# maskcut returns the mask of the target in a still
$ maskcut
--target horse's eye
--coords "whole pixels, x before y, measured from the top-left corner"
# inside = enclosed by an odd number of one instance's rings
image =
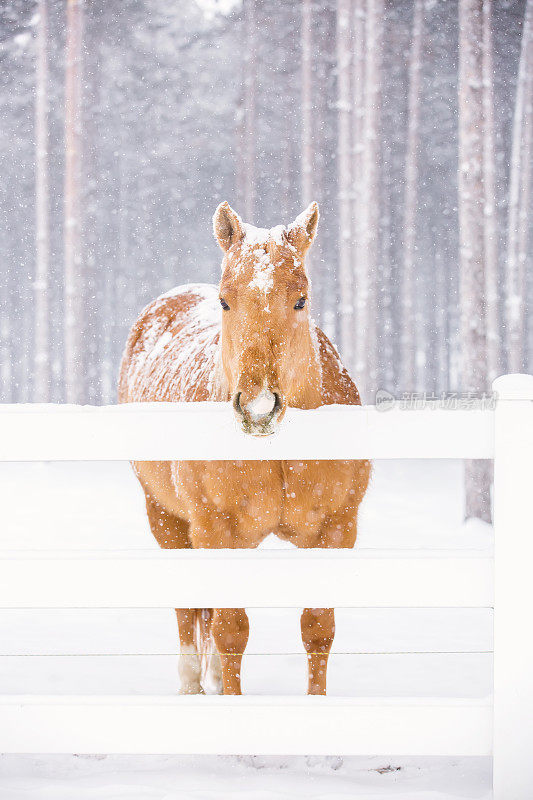
[[[225,300],[224,298],[220,298],[220,303],[222,307],[223,310],[229,310],[230,307],[229,306]]]
[[[297,302],[294,307],[297,310],[303,309],[305,305],[306,299],[305,297],[301,297]]]

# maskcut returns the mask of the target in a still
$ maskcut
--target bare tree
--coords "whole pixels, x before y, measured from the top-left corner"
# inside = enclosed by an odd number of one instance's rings
[[[301,35],[301,98],[302,120],[301,153],[301,183],[302,205],[305,207],[315,200],[322,201],[322,193],[319,187],[319,172],[317,160],[317,134],[323,120],[318,118],[321,105],[315,104],[313,91],[315,58],[316,49],[313,45],[313,31],[317,27],[313,12],[314,0],[302,0]],[[321,241],[323,237],[319,236],[307,258],[307,266],[311,281],[313,312],[317,319],[321,319]]]
[[[421,61],[424,14],[423,0],[414,0],[411,47],[409,57],[408,127],[407,132],[405,172],[403,253],[403,266],[401,292],[401,313],[402,325],[400,334],[403,390],[412,390],[416,389],[416,341],[417,337],[415,311],[415,267],[418,176],[418,157],[420,116],[421,72]]]
[[[350,83],[351,48],[350,13],[350,0],[337,0],[337,74],[338,104],[338,155],[337,159],[340,239],[339,246],[340,335],[343,359],[350,369],[353,362],[353,277],[351,259],[352,228],[351,199],[351,106]]]
[[[362,179],[364,156],[365,126],[365,113],[365,0],[353,0],[353,49],[352,72],[353,120],[353,162],[352,173],[354,204],[354,213],[358,208],[362,200],[358,189]]]
[[[489,384],[496,378],[500,370],[500,335],[498,305],[499,292],[498,269],[498,243],[496,209],[495,180],[494,117],[492,46],[492,0],[483,0],[483,42],[482,55],[483,85],[483,111],[484,117],[483,140],[484,223],[484,239],[486,302],[487,370]]]
[[[12,287],[13,277],[9,269],[0,283],[0,396],[4,402],[14,402],[14,382],[13,370],[15,359],[13,344],[12,317],[10,313],[12,306]],[[7,263],[10,251],[6,241],[6,237],[0,237],[0,253],[3,263]],[[0,207],[5,210],[7,198],[7,186],[3,184],[0,188]]]
[[[49,250],[50,246],[49,221],[48,129],[48,104],[47,100],[48,82],[48,11],[47,0],[39,0],[38,5],[37,53],[36,66],[35,134],[36,146],[35,166],[36,250],[36,262],[34,288],[35,294],[35,320],[34,324],[35,352],[34,400],[38,402],[48,402],[50,398],[49,310]]]
[[[352,152],[352,238],[353,286],[353,339],[356,344],[359,334],[358,329],[360,320],[364,321],[364,305],[360,293],[360,288],[366,286],[366,266],[362,241],[363,230],[364,207],[366,200],[364,189],[365,124],[365,0],[353,0],[353,44],[352,89],[353,106],[352,121],[353,125]]]
[[[376,333],[376,348],[378,359],[377,366],[376,387],[394,387],[394,348],[393,344],[394,334],[393,304],[394,286],[392,246],[392,226],[393,214],[391,198],[392,194],[392,176],[389,166],[392,160],[390,141],[384,140],[382,144],[382,153],[383,163],[381,173],[380,250],[380,261],[379,292],[376,292],[376,312],[379,323],[379,327]]]
[[[461,347],[461,379],[463,391],[475,393],[486,390],[485,282],[484,267],[484,209],[483,168],[483,93],[482,68],[483,0],[459,0],[459,165],[458,182],[459,188]],[[490,522],[489,473],[487,461],[468,460],[465,466],[465,518],[477,517]]]
[[[512,372],[519,372],[524,368],[525,352],[525,311],[527,243],[529,218],[528,213],[530,190],[531,156],[531,144],[533,121],[533,0],[527,0],[522,37],[522,43],[517,84],[514,116],[509,194],[509,207],[506,276],[506,325],[508,360],[508,369]]]
[[[363,175],[362,186],[364,194],[364,204],[362,210],[361,244],[362,250],[358,270],[357,303],[357,324],[355,373],[364,395],[368,397],[377,389],[377,296],[376,289],[380,264],[380,182],[381,162],[380,131],[381,125],[382,36],[384,9],[384,0],[367,0],[365,23],[365,118]]]
[[[291,201],[291,196],[292,184],[294,179],[293,172],[293,143],[291,135],[292,131],[292,120],[287,116],[284,126],[284,136],[285,138],[281,161],[280,194],[280,203],[281,219],[289,219],[292,212]]]
[[[104,202],[101,192],[102,168],[99,160],[98,131],[101,125],[101,95],[103,71],[98,68],[102,53],[100,46],[103,16],[101,0],[93,0],[85,6],[83,38],[84,49],[83,70],[83,103],[82,113],[83,145],[82,164],[83,182],[80,189],[83,209],[82,247],[84,270],[84,304],[85,336],[84,369],[86,377],[85,403],[97,404],[102,401],[104,346],[104,330],[109,325],[114,310],[105,309],[105,298],[109,275],[101,273],[103,260],[101,231],[103,226]],[[118,206],[118,213],[123,216],[123,206]]]
[[[334,200],[334,194],[331,190],[336,176],[332,174],[331,165],[332,143],[335,133],[332,124],[331,87],[335,84],[336,22],[336,7],[316,0],[313,6],[312,34],[313,105],[312,125],[314,158],[313,177],[313,199],[318,201],[324,219],[310,254],[313,279],[313,314],[329,337],[335,338],[335,332],[338,290],[337,276],[331,268],[331,251],[336,248],[338,237],[334,226],[326,224],[328,213]],[[319,302],[317,307],[317,295],[319,295]]]
[[[302,159],[301,167],[302,199],[304,204],[309,204],[313,199],[313,169],[314,163],[313,126],[312,122],[313,116],[312,71],[312,25],[313,21],[312,6],[312,0],[302,0],[301,37],[301,88],[302,94],[301,99],[302,121],[301,155]]]
[[[83,325],[84,315],[84,286],[82,270],[81,197],[82,121],[82,56],[83,0],[67,0],[65,99],[65,175],[64,198],[65,205],[64,234],[65,354],[65,386],[67,402],[79,403],[84,400],[85,388],[83,357],[84,347]]]
[[[244,202],[243,214],[246,220],[253,222],[255,210],[255,161],[256,153],[255,149],[256,127],[256,37],[256,0],[249,0],[244,4],[245,22],[245,52],[243,132],[244,136],[242,157],[243,161],[243,184],[242,191]]]
[[[450,273],[448,259],[443,256],[443,249],[436,244],[434,258],[435,292],[436,305],[435,324],[435,339],[436,387],[437,391],[446,391],[449,387],[448,377],[449,371],[449,359],[450,323],[448,311],[450,299]],[[446,233],[441,232],[439,238],[446,238]]]

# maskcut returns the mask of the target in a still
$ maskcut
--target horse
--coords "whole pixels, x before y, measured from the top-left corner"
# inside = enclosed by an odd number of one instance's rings
[[[314,202],[289,225],[263,229],[244,223],[226,201],[219,205],[213,217],[214,234],[223,252],[220,285],[196,284],[180,286],[149,303],[131,329],[122,360],[119,382],[119,402],[184,401],[231,401],[237,422],[249,436],[271,435],[282,422],[287,407],[309,409],[336,403],[361,405],[359,393],[334,347],[310,316],[310,284],[304,260],[316,234],[320,210]],[[133,469],[144,491],[150,529],[161,548],[256,548],[270,533],[300,548],[352,548],[356,542],[358,510],[369,483],[371,464],[368,460],[304,461],[225,461],[133,462]],[[207,679],[216,693],[241,694],[241,661],[248,640],[249,624],[245,609],[221,608],[217,609],[176,609],[180,644],[179,673],[182,693],[201,693]],[[301,632],[308,663],[308,694],[326,694],[326,668],[335,633],[334,609],[305,608],[301,616]]]

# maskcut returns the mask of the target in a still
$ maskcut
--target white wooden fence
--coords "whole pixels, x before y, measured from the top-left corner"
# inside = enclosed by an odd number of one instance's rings
[[[533,491],[533,376],[505,376],[495,381],[496,409],[407,411],[397,408],[381,413],[374,408],[329,407],[309,412],[291,410],[276,437],[252,440],[236,430],[226,404],[138,405],[98,409],[49,406],[5,406],[0,408],[0,461],[31,460],[405,458],[495,458],[495,561],[483,551],[374,552],[370,551],[198,551],[138,553],[0,552],[0,608],[194,607],[257,606],[495,607],[495,699],[382,699],[267,697],[0,696],[0,752],[220,753],[438,755],[490,755],[494,756],[494,797],[498,800],[529,800],[533,790],[533,648],[531,636],[533,541],[530,501]]]

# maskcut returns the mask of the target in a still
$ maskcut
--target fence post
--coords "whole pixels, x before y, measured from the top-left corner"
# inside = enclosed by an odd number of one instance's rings
[[[504,375],[493,382],[493,389],[496,394],[494,484],[495,559],[494,657],[494,771],[493,776],[494,800],[530,800],[533,796],[533,507],[533,375]]]

